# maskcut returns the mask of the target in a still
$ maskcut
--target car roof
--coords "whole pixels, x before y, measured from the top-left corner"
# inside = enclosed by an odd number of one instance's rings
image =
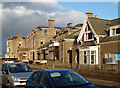
[[[65,69],[47,69],[45,70],[36,70],[39,71],[45,71],[50,73],[55,72],[62,72],[67,71],[71,71],[73,70]]]
[[[18,62],[15,62],[11,63],[4,63],[9,65],[16,64],[26,64],[24,63]]]

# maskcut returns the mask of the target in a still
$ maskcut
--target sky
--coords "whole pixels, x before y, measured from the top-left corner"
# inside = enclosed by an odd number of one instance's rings
[[[55,26],[60,27],[66,27],[66,26],[68,22],[72,22],[74,27],[74,25],[79,23],[83,23],[85,18],[85,13],[90,12],[91,12],[95,13],[93,14],[98,16],[98,18],[107,19],[111,20],[112,19],[118,18],[118,3],[116,2],[58,2],[55,0],[53,1],[55,2],[4,2],[0,4],[0,8],[1,6],[2,8],[0,11],[0,20],[2,27],[2,32],[0,32],[2,36],[2,44],[0,41],[0,47],[0,52],[1,52],[1,50],[4,55],[6,52],[6,40],[12,36],[16,36],[18,32],[24,33],[23,34],[23,36],[25,36],[29,33],[35,28],[39,25],[43,25],[48,26],[48,20],[52,17],[55,21]]]

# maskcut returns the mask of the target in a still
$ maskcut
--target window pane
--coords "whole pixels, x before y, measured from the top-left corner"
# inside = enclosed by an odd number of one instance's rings
[[[116,30],[116,34],[120,34],[120,28],[117,28]]]
[[[92,33],[88,33],[88,39],[92,39]]]
[[[113,33],[112,31],[112,34],[115,35],[115,29],[112,29]]]
[[[94,64],[94,55],[91,55],[91,64]]]

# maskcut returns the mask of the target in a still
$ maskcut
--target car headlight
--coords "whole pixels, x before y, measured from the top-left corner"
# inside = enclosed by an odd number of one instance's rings
[[[17,78],[13,76],[11,76],[11,79],[14,81],[18,81],[18,78]]]

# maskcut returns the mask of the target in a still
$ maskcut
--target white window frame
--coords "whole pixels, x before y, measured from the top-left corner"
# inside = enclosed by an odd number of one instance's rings
[[[88,26],[87,28],[87,30],[88,31],[84,32],[84,39],[85,41],[89,41],[94,40],[94,37],[92,31],[88,30]],[[92,33],[92,39],[88,39],[88,34],[91,33]]]
[[[110,27],[110,36],[113,37],[111,36],[116,36],[120,35],[120,34],[116,34],[116,29],[119,28],[120,28],[120,25],[118,25]],[[113,29],[115,29],[115,33],[113,35]]]

